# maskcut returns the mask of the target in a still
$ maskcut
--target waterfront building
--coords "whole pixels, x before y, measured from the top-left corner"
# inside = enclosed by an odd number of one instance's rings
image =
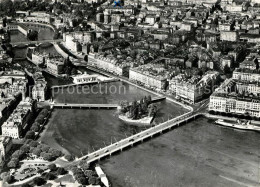
[[[258,82],[253,83],[255,82],[253,82],[249,83],[251,82],[241,81],[237,81],[236,84],[236,88],[237,92],[242,93],[247,93],[254,94],[256,96],[260,96],[260,83]]]
[[[11,150],[12,144],[12,138],[10,137],[0,135],[0,165],[3,165],[7,157],[6,157],[10,150]]]
[[[1,95],[0,100],[0,121],[3,122],[3,118],[4,119],[8,118],[12,111],[20,101],[21,99],[21,95],[21,94],[14,97],[2,97]],[[2,124],[1,122],[0,125]]]
[[[18,30],[19,31],[26,36],[27,36],[28,32],[29,34],[30,29],[24,25],[17,23],[9,23],[11,24],[7,24],[6,29],[9,31],[14,31]]]
[[[43,76],[41,72],[37,72],[33,75],[34,83],[35,83],[32,89],[31,95],[32,93],[32,99],[39,101],[44,101],[46,100],[47,86],[47,82]]]
[[[51,22],[51,18],[50,14],[46,13],[47,12],[43,12],[37,11],[39,12],[30,12],[30,14],[24,18],[23,19],[24,22],[33,22],[46,23],[50,24]]]
[[[50,74],[58,75],[63,73],[64,59],[61,57],[53,57],[51,58],[47,58],[46,61],[47,68],[48,72],[52,73]]]
[[[233,71],[233,74],[232,78],[236,80],[238,80],[250,82],[260,82],[260,72],[258,70],[254,70],[246,69],[237,68]]]
[[[44,64],[45,62],[45,60],[48,56],[48,54],[42,53],[35,51],[32,53],[32,57],[31,61],[36,65]]]
[[[6,98],[7,97],[10,97],[18,94],[21,93],[23,99],[25,98],[27,94],[27,90],[28,82],[25,76],[25,73],[20,71],[12,70],[13,71],[6,70],[8,71],[0,72],[0,92],[4,94]]]
[[[96,53],[90,53],[88,56],[88,62],[89,64],[98,68],[100,68],[112,73],[122,76],[122,75],[127,76],[129,73],[129,69],[131,65],[131,62],[124,61],[120,61],[114,57],[112,56],[108,56],[104,57],[103,55]]]
[[[257,54],[256,56],[252,54],[248,55],[250,56],[247,56],[245,60],[239,64],[239,68],[244,69],[246,69],[255,70],[259,68],[259,63],[258,59],[260,59],[260,56]]]
[[[210,71],[205,74],[205,75],[201,77],[202,76],[195,75],[190,78],[187,78],[183,75],[178,75],[170,80],[169,83],[169,90],[176,94],[176,98],[180,99],[186,102],[194,104],[195,103],[211,93],[213,88],[215,85],[219,75],[219,73],[215,71]]]
[[[20,139],[23,132],[23,130],[27,125],[27,123],[31,116],[31,110],[23,107],[19,105],[17,107],[9,117],[6,122],[2,125],[2,135],[5,136],[11,137],[15,139]]]
[[[258,70],[236,68],[233,73],[233,77],[224,81],[219,88],[216,89],[214,93],[210,97],[209,110],[222,113],[232,113],[234,114],[254,117],[260,118],[260,98],[259,100],[260,92],[260,78]]]
[[[123,15],[133,15],[135,12],[135,10],[133,6],[129,5],[125,6],[119,7],[118,6],[114,7],[115,6],[109,6],[105,7],[104,12],[105,15],[110,15],[114,13],[121,12],[125,14]]]
[[[143,65],[138,67],[132,68],[130,68],[129,73],[129,79],[153,88],[161,90],[165,88],[167,80],[167,73],[164,69],[160,68],[157,68],[151,64],[147,64],[149,65]]]
[[[98,76],[99,75],[91,75],[84,73],[85,74],[77,75],[72,77],[73,79],[73,83],[77,84],[92,83],[97,82],[99,81]]]
[[[241,96],[237,94],[233,93],[226,94],[228,93],[214,93],[210,96],[209,111],[221,112],[226,113],[232,113],[240,115],[248,115],[254,117],[260,117],[260,101],[259,97],[245,97],[241,95]]]
[[[74,52],[82,51],[81,50],[82,46],[89,43],[93,42],[95,36],[94,32],[86,31],[82,32],[78,32],[64,33],[63,35],[63,39],[65,46]]]
[[[27,90],[28,82],[27,80],[18,80],[14,79],[13,82],[13,84],[9,85],[6,90],[6,94],[9,95],[18,95],[16,94],[20,93],[22,94],[22,98],[25,99],[27,94]]]

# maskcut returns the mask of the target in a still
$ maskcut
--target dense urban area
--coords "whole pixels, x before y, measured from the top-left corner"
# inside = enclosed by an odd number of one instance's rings
[[[259,67],[260,57],[260,0],[126,0],[122,1],[104,0],[0,0],[0,163],[0,186],[121,186],[110,180],[109,174],[101,169],[100,162],[126,150],[126,154],[138,144],[146,144],[153,140],[153,136],[164,136],[164,132],[179,130],[198,118],[206,118],[221,126],[239,129],[249,133],[260,131],[260,71]],[[90,140],[82,150],[83,143],[73,146],[72,142],[65,144],[71,137],[64,137],[65,128],[71,128],[69,123],[63,130],[57,128],[60,124],[52,118],[66,119],[66,115],[57,115],[62,110],[73,111],[75,115],[80,115],[75,111],[102,111],[87,116],[98,115],[104,121],[123,121],[119,138],[112,137],[115,132],[106,131],[112,134],[103,136],[111,137],[111,143],[97,146]],[[93,90],[104,85],[125,86],[127,93],[124,97],[121,93],[114,97],[107,93],[94,94]],[[255,178],[248,177],[243,183],[230,178],[231,186],[257,186],[260,182],[258,153],[258,174],[252,174]],[[69,90],[80,86],[80,90],[89,85],[93,93],[69,95]],[[168,184],[151,184],[133,183],[128,181],[128,186],[168,186]],[[89,137],[98,136],[98,127],[92,125],[84,130],[91,130]],[[67,136],[83,137],[83,130],[67,132]],[[203,183],[189,184],[178,182],[179,186],[209,186]],[[210,186],[226,186],[225,183],[212,183]],[[171,112],[170,107],[180,107],[175,109]],[[95,118],[94,123],[98,124],[99,120]],[[119,117],[114,119],[119,110]],[[79,123],[85,123],[82,121],[74,119]],[[107,112],[113,111],[113,115]],[[128,131],[123,130],[130,127]]]

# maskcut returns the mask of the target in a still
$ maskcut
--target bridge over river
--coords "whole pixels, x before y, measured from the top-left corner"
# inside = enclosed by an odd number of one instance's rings
[[[72,109],[77,108],[82,109],[86,108],[87,109],[114,109],[119,107],[119,105],[117,104],[89,104],[73,103],[57,103],[53,102],[55,103],[50,103],[50,107],[53,108]],[[161,97],[157,96],[159,97],[153,97],[151,100],[152,103],[164,100],[165,99],[166,99],[165,97]]]
[[[92,108],[103,109],[101,108],[106,109],[114,109],[118,107],[118,105],[116,104],[88,104],[72,103],[52,103],[50,104],[51,108],[61,108],[72,109],[76,108],[83,109],[83,108],[90,109]]]
[[[133,147],[135,145],[134,144],[142,142],[147,139],[157,135],[165,132],[181,125],[200,116],[201,115],[203,114],[199,113],[195,113],[191,111],[175,118],[155,126],[151,127],[150,128],[133,135],[121,140],[117,142],[100,149],[82,157],[73,162],[76,163],[81,160],[87,160],[88,164],[99,160],[103,158],[111,156],[114,153],[120,152],[129,147]]]
[[[55,44],[59,42],[62,42],[62,39],[55,39],[57,40],[51,39],[53,40],[44,40],[32,41],[14,42],[10,42],[10,43],[12,46],[25,45],[35,44],[38,45],[45,43],[50,43]]]

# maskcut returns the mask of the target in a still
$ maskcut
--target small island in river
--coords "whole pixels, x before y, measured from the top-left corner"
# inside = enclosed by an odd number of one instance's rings
[[[151,123],[155,115],[157,110],[157,106],[151,102],[151,96],[146,97],[145,95],[145,97],[138,101],[136,101],[136,100],[131,103],[130,103],[126,101],[122,101],[120,102],[119,113],[119,119],[129,124],[137,124],[135,125],[141,124],[145,124],[147,125]]]

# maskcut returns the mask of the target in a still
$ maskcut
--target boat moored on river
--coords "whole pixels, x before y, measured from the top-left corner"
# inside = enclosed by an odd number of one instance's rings
[[[242,121],[237,120],[237,122],[233,122],[233,123],[230,121],[228,121],[228,122],[221,119],[219,119],[216,121],[214,122],[218,124],[218,125],[234,128],[242,130],[260,131],[260,126],[258,126],[250,124],[250,121],[244,122],[240,122]]]

